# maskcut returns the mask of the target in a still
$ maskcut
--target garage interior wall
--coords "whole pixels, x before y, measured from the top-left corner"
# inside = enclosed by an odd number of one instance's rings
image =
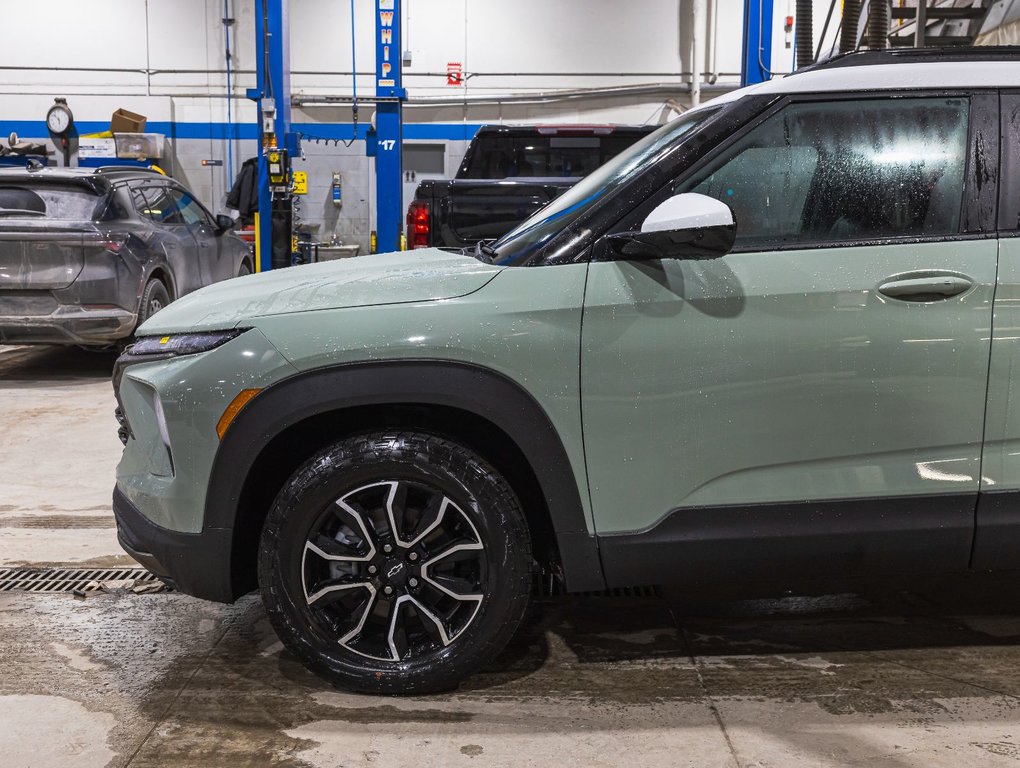
[[[404,110],[406,143],[431,145],[428,149],[405,153],[405,204],[415,188],[409,174],[453,175],[477,126],[487,123],[600,123],[659,124],[677,113],[667,102],[689,105],[693,11],[691,0],[515,0],[404,0],[404,48],[413,55],[403,79],[411,98],[442,98],[445,106],[410,105]],[[11,4],[4,12],[5,29],[26,32],[6,35],[0,51],[0,136],[16,131],[22,139],[47,139],[44,118],[55,97],[67,97],[80,133],[107,130],[111,112],[120,107],[148,116],[148,131],[166,134],[168,148],[161,165],[194,190],[214,213],[222,211],[230,182],[227,165],[228,142],[232,143],[235,173],[241,161],[255,154],[255,108],[243,95],[254,83],[254,0],[226,0],[227,11],[237,22],[231,27],[233,132],[228,131],[222,0],[105,0],[100,4],[52,0],[46,13],[60,22],[39,27],[38,8],[26,3]],[[365,250],[373,223],[374,178],[363,140],[349,146],[304,142],[305,157],[294,166],[309,173],[309,190],[301,205],[300,219],[319,226],[318,239],[360,243]],[[290,0],[292,88],[299,100],[351,95],[351,20],[348,0]],[[739,84],[743,0],[709,0],[702,37],[705,100]],[[351,109],[345,106],[298,106],[292,111],[296,129],[307,135],[344,139],[352,138]],[[373,94],[374,0],[355,1],[355,28],[359,96]],[[793,60],[782,27],[783,17],[792,13],[792,1],[776,0],[772,70],[787,73]],[[654,92],[624,96],[588,95],[566,99],[556,92],[629,86],[660,85]],[[331,203],[330,186],[334,170],[342,173],[344,204],[338,211]],[[467,77],[460,86],[446,85],[449,63],[459,63]],[[361,123],[371,120],[372,104],[360,105]],[[203,159],[224,160],[224,167],[202,167]],[[547,100],[524,103],[508,100],[527,95]],[[715,38],[709,33],[715,3]]]

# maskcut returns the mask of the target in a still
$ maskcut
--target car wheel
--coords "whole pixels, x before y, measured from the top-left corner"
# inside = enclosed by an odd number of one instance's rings
[[[246,276],[252,273],[249,267],[247,262],[242,262],[238,271],[238,277]]]
[[[349,438],[318,453],[295,472],[278,495],[267,518],[260,541],[259,583],[269,618],[285,646],[315,672],[350,690],[375,693],[422,693],[449,689],[504,649],[521,622],[530,599],[531,541],[519,500],[503,477],[481,457],[461,445],[432,435],[409,432],[382,432]]]
[[[138,325],[140,325],[170,303],[169,293],[166,287],[162,281],[158,279],[153,279],[147,284],[143,293],[140,305]]]

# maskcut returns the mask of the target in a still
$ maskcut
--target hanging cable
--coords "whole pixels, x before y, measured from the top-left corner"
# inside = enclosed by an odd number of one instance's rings
[[[262,0],[263,30],[263,50],[264,54],[263,61],[263,68],[265,83],[267,87],[267,98],[274,99],[272,80],[270,72],[269,39],[270,35],[269,26],[269,18],[267,0]]]
[[[861,9],[861,0],[847,0],[844,4],[843,16],[840,28],[840,40],[839,47],[840,53],[847,53],[856,50],[858,46],[858,31]]]
[[[352,71],[352,80],[353,102],[352,106],[353,134],[350,142],[344,142],[346,147],[350,147],[357,138],[358,124],[357,74],[356,59],[355,11],[355,0],[350,0],[351,22]]]
[[[813,0],[796,0],[795,7],[796,11],[795,52],[796,56],[795,67],[797,69],[810,65],[813,61],[814,48],[813,41]],[[887,0],[878,0],[883,3]]]
[[[230,28],[234,21],[230,14],[229,7],[229,0],[224,0],[223,21],[225,40],[226,83],[227,131],[227,150],[228,170],[227,183],[232,184],[234,178],[233,163],[233,135],[232,96],[232,55],[230,45]]]
[[[888,49],[888,39],[890,31],[890,5],[885,2],[870,2],[869,6],[868,23],[868,49]]]

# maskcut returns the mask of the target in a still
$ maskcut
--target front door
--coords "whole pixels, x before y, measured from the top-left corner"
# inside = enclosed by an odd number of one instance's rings
[[[223,247],[223,239],[217,231],[213,219],[191,194],[179,189],[173,189],[172,194],[182,219],[194,238],[196,245],[195,263],[198,267],[202,286],[230,278],[235,276],[232,255],[229,249]]]
[[[191,230],[184,221],[170,187],[161,180],[132,186],[132,194],[135,206],[140,214],[154,223],[153,236],[165,254],[167,262],[173,274],[173,298],[180,298],[203,285],[200,269],[196,256],[197,243]]]
[[[582,333],[582,397],[584,436],[595,521],[609,582],[728,580],[822,572],[836,576],[967,566],[978,490],[997,241],[977,233],[973,156],[981,110],[995,101],[959,95],[787,102],[633,213],[617,229],[636,229],[654,203],[676,192],[699,192],[725,201],[733,208],[739,236],[733,253],[713,261],[593,262],[588,273]]]

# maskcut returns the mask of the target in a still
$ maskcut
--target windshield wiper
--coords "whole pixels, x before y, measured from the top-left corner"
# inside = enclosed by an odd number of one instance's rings
[[[45,212],[41,212],[37,210],[27,209],[0,209],[0,216],[12,216],[21,215],[46,216]]]
[[[497,256],[498,252],[491,245],[496,239],[480,240],[474,248],[474,254],[477,259],[486,263],[493,263],[493,257]]]

